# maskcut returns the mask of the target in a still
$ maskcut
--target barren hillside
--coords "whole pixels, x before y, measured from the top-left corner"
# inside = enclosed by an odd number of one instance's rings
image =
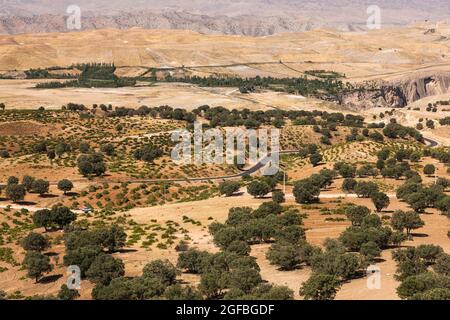
[[[258,38],[239,36],[205,35],[190,31],[156,30],[146,30],[137,28],[126,30],[113,29],[66,33],[30,34],[7,36],[0,36],[0,70],[25,70],[29,68],[64,66],[82,62],[114,62],[117,66],[180,67],[203,66],[201,72],[217,72],[217,68],[209,70],[207,66],[224,66],[220,73],[236,74],[249,72],[253,70],[266,71],[279,76],[297,76],[306,70],[317,69],[333,70],[346,74],[347,78],[359,81],[367,79],[372,80],[410,73],[415,70],[442,71],[448,70],[450,63],[450,24],[441,24],[437,30],[434,24],[423,24],[412,27],[384,29],[370,32],[346,33],[318,30],[294,34],[290,33]]]

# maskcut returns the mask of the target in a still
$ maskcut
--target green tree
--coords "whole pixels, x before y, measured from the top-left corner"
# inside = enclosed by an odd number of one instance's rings
[[[155,160],[163,155],[163,151],[160,149],[152,145],[148,145],[136,150],[133,155],[135,159],[144,161],[149,163],[153,163],[154,161]]]
[[[383,209],[388,207],[390,203],[390,199],[389,198],[385,193],[381,192],[376,192],[371,194],[371,199],[377,211],[377,212],[381,212]]]
[[[404,279],[401,283],[397,289],[397,293],[401,299],[410,299],[414,297],[421,298],[421,295],[431,290],[440,289],[450,289],[450,277],[440,275],[429,272],[422,272],[422,273],[410,276]]]
[[[54,150],[55,149],[48,149],[46,153],[47,156],[51,163],[56,157],[56,154]]]
[[[71,191],[73,188],[74,187],[72,182],[70,180],[66,179],[63,179],[59,181],[57,186],[59,190],[63,191],[65,196],[67,193],[67,192]]]
[[[49,257],[35,251],[28,251],[26,254],[24,259],[22,263],[23,267],[27,270],[27,277],[34,278],[37,283],[42,276],[42,275],[51,271],[52,271],[53,267],[50,263]]]
[[[172,263],[167,260],[154,260],[146,265],[143,270],[143,278],[153,278],[157,279],[162,283],[168,286],[175,284],[176,278],[179,273],[177,269]]]
[[[100,253],[93,261],[86,273],[86,277],[93,282],[97,284],[108,285],[112,279],[120,277],[124,275],[124,265],[122,261],[111,256],[106,254]]]
[[[32,232],[27,235],[21,242],[22,247],[27,251],[35,251],[39,252],[43,251],[49,247],[50,245],[48,239],[40,234]]]
[[[8,198],[14,202],[17,202],[23,200],[25,196],[26,192],[25,188],[23,185],[15,184],[8,184],[6,188],[6,195]]]
[[[377,156],[379,160],[383,160],[384,161],[388,159],[391,152],[388,148],[383,148],[382,150],[377,153]]]
[[[444,214],[450,216],[450,196],[443,196],[434,206]]]
[[[375,242],[371,241],[369,242],[367,242],[362,245],[360,250],[360,254],[366,257],[369,261],[373,261],[375,259],[373,258],[379,257],[381,253],[381,249],[379,247]]]
[[[391,224],[393,229],[402,232],[406,229],[407,235],[410,235],[411,231],[420,228],[424,226],[424,223],[419,214],[413,211],[405,212],[401,210],[394,212],[391,220]]]
[[[419,191],[423,188],[421,184],[420,183],[416,183],[406,182],[406,183],[399,187],[396,192],[397,198],[404,200],[406,200],[410,194],[411,194],[415,193]]]
[[[49,182],[45,180],[41,179],[36,179],[38,180],[33,181],[32,186],[32,192],[39,194],[41,197],[49,192]]]
[[[332,275],[322,274],[313,274],[307,281],[303,283],[300,289],[299,294],[307,300],[334,300],[335,296],[341,285],[340,281],[336,277]]]
[[[272,201],[280,204],[285,202],[285,196],[283,192],[279,190],[276,190],[272,192]]]
[[[61,288],[57,295],[58,299],[63,300],[74,300],[80,296],[77,290],[73,289],[69,289],[66,284],[62,284]]]
[[[355,188],[355,193],[359,196],[357,197],[369,198],[371,195],[372,194],[379,191],[379,189],[378,185],[373,182],[369,181],[369,182],[362,181],[358,183]]]
[[[351,193],[355,191],[354,190],[357,184],[357,182],[355,179],[351,178],[345,178],[343,181],[342,186],[342,190],[347,193]]]
[[[440,253],[437,257],[433,266],[433,270],[439,274],[443,275],[448,276],[450,277],[450,255],[445,253]]]
[[[246,240],[246,237],[242,229],[238,229],[234,227],[225,227],[216,231],[213,236],[214,236],[214,243],[220,247],[222,248],[226,248],[233,242],[238,240],[242,240],[242,241]],[[252,226],[250,232],[255,232],[254,227]]]
[[[44,227],[47,232],[54,227],[59,227],[57,228],[62,229],[71,223],[76,220],[76,215],[68,208],[64,206],[54,206],[51,210],[45,209],[36,211],[33,215],[33,223],[38,227]]]
[[[87,176],[91,175],[102,176],[106,171],[106,165],[104,161],[103,155],[99,153],[93,153],[91,154],[84,154],[79,156],[77,160],[77,165],[80,172],[83,176]]]
[[[178,259],[177,263],[177,267],[184,270],[189,273],[196,274],[202,273],[204,265],[205,259],[211,254],[205,251],[200,251],[195,249],[191,249],[187,251],[180,253]]]
[[[336,162],[334,166],[334,170],[335,170],[344,178],[354,178],[356,173],[356,167],[352,165],[342,162]]]
[[[187,300],[202,300],[203,298],[200,292],[195,288],[191,286],[183,286],[176,284],[178,285],[173,285],[168,287],[165,291],[164,293],[164,297],[169,300],[174,300],[178,301]]]
[[[113,145],[111,144],[104,144],[100,146],[100,151],[108,156],[113,156],[115,153],[115,149]]]
[[[269,249],[266,254],[267,259],[269,260],[272,265],[278,266],[283,270],[293,270],[302,262],[300,257],[298,247],[292,244],[282,243],[274,243]]]
[[[79,145],[79,151],[82,153],[86,154],[90,152],[90,147],[89,143],[85,142],[81,142]]]
[[[224,292],[228,285],[228,280],[226,274],[215,270],[210,271],[206,272],[201,275],[200,283],[199,287],[202,293],[209,299],[214,299],[222,296]]]
[[[219,191],[221,195],[225,195],[226,197],[230,197],[238,191],[239,191],[240,187],[240,183],[239,182],[231,181],[226,181],[219,184]]]
[[[57,156],[61,158],[64,153],[70,151],[70,146],[68,144],[64,143],[58,143],[55,147],[55,149],[54,149]]]
[[[66,251],[66,255],[64,257],[64,265],[67,266],[76,265],[80,267],[82,277],[86,277],[86,273],[89,269],[91,265],[98,255],[102,253],[101,247],[94,245],[85,246],[75,249]]]
[[[319,153],[314,153],[310,155],[309,159],[312,165],[315,167],[323,160],[323,156]]]
[[[346,209],[345,213],[347,217],[352,223],[353,226],[360,226],[362,223],[364,218],[370,214],[370,209],[364,206],[351,206]]]
[[[434,288],[417,294],[412,297],[413,300],[434,300],[445,301],[450,300],[450,289],[446,288]]]
[[[294,244],[298,243],[300,241],[305,239],[306,237],[304,229],[300,227],[297,225],[287,225],[289,226],[284,226],[282,227],[276,232],[275,237],[277,241],[281,241]]]
[[[260,198],[263,197],[268,194],[271,190],[270,186],[267,183],[255,180],[250,183],[247,187],[247,192],[251,195],[256,198]]]
[[[395,250],[392,254],[393,259],[397,262],[397,268],[395,278],[400,281],[403,281],[409,277],[421,274],[427,272],[428,265],[425,260],[420,257],[415,248],[411,248]]]
[[[426,165],[425,165],[423,173],[429,176],[435,174],[436,170],[435,166],[432,164],[428,164]]]
[[[419,162],[421,158],[421,156],[422,156],[420,152],[412,152],[409,157],[412,162]]]
[[[49,231],[52,226],[53,223],[51,211],[47,209],[37,210],[33,215],[33,222],[36,227],[44,227],[46,231]]]
[[[414,211],[421,213],[425,211],[429,204],[427,200],[427,196],[423,190],[413,193],[409,194],[406,199],[406,201],[411,207]]]
[[[359,260],[357,255],[352,253],[345,253],[345,247],[340,248],[339,246],[339,250],[328,250],[323,253],[317,253],[311,257],[311,261],[310,262],[313,272],[320,274],[326,274],[333,275],[342,279],[342,280],[346,280],[351,279],[356,276],[360,266]],[[342,246],[341,244],[338,245]]]
[[[269,284],[263,283],[256,287],[251,291],[250,295],[256,298],[255,300],[294,300],[294,292],[289,288],[285,286],[276,286]]]
[[[14,176],[10,176],[7,181],[7,186],[11,185],[15,185],[19,184],[19,180],[18,178]]]
[[[228,278],[228,282],[230,287],[239,289],[246,293],[248,293],[254,288],[262,282],[262,279],[258,271],[252,268],[246,267],[240,267],[235,269],[234,269],[229,273]]]
[[[278,215],[282,212],[283,208],[280,204],[279,204],[275,202],[271,201],[269,202],[265,202],[260,205],[253,213],[253,216],[257,218],[264,218],[270,215]]]
[[[114,224],[111,226],[106,228],[102,228],[95,230],[94,236],[99,244],[104,248],[108,249],[108,252],[112,253],[117,251],[126,245],[126,241],[127,235],[123,228],[116,224]]]
[[[251,290],[251,292],[247,294],[241,290],[236,288],[232,288],[224,295],[224,300],[287,300],[294,300],[294,294],[292,290],[285,286],[275,286],[266,283],[262,283]]]
[[[249,254],[251,250],[250,246],[244,241],[232,241],[234,242],[230,243],[226,249],[227,252],[236,253],[236,254],[245,256],[249,255]]]
[[[98,285],[93,289],[92,294],[93,299],[100,300],[136,300],[153,299],[162,295],[166,289],[166,286],[156,279],[150,278],[137,277],[135,278],[120,277],[112,280],[108,286]]]
[[[69,208],[65,206],[58,205],[51,208],[51,219],[54,224],[60,229],[62,229],[67,226],[71,224],[72,222],[76,220],[76,214],[72,212]]]
[[[436,245],[432,245],[432,244],[427,245],[423,244],[425,245],[419,245],[415,250],[416,254],[422,259],[429,265],[430,265],[434,264],[439,255],[440,255],[444,252],[443,251],[442,247]]]
[[[436,182],[437,185],[442,186],[442,187],[444,190],[445,191],[449,186],[450,188],[450,180],[442,177],[439,177]]]
[[[320,194],[320,188],[309,181],[307,180],[303,180],[295,183],[294,186],[293,193],[297,203],[306,204],[312,203],[317,201]]]
[[[22,184],[27,192],[33,191],[32,190],[32,185],[35,180],[35,178],[27,175],[25,175],[22,180]]]

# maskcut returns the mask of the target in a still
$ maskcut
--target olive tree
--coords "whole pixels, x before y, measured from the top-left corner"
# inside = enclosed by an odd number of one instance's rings
[[[27,251],[36,251],[40,252],[46,249],[50,246],[48,239],[40,234],[32,232],[32,233],[28,234],[21,242],[22,247]]]
[[[406,229],[407,235],[410,235],[412,230],[420,228],[424,226],[424,221],[420,217],[420,216],[417,212],[411,211],[405,212],[401,210],[397,210],[399,211],[394,212],[391,221],[391,225],[393,229],[402,232]]]
[[[385,193],[381,192],[376,192],[371,194],[371,199],[377,211],[377,212],[381,212],[383,209],[388,207],[390,203],[390,199],[389,198]]]
[[[66,193],[72,190],[74,186],[72,182],[70,180],[66,179],[63,179],[59,181],[57,186],[59,190],[63,191],[64,193],[64,195],[68,194]]]
[[[240,187],[240,183],[235,181],[226,181],[219,184],[219,191],[221,195],[225,195],[226,197],[230,197],[238,191],[239,191]]]
[[[300,289],[299,294],[307,300],[334,300],[335,296],[341,285],[339,279],[333,275],[323,274],[313,274],[307,281],[303,283]]]
[[[247,187],[247,191],[248,193],[256,198],[260,198],[263,197],[268,194],[271,190],[270,186],[267,183],[254,180],[256,181],[252,181]]]
[[[37,283],[42,276],[42,275],[49,272],[53,269],[52,265],[50,263],[50,258],[43,254],[36,251],[28,251],[23,261],[22,265],[27,271],[27,276],[34,278]]]

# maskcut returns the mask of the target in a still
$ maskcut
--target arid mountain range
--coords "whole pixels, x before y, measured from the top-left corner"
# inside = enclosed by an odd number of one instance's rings
[[[170,0],[166,1],[156,0],[129,1],[107,0],[91,1],[80,0],[75,2],[82,10],[82,30],[109,28],[126,29],[132,27],[139,27],[149,29],[185,29],[210,34],[223,34],[261,36],[284,32],[295,32],[323,28],[331,28],[343,31],[365,30],[368,16],[367,9],[369,5],[378,5],[381,10],[381,21],[384,26],[404,25],[427,20],[440,21],[448,19],[450,12],[449,0],[395,0],[391,1],[385,0],[318,0],[312,3],[300,0],[243,0],[229,1],[222,0],[212,1],[201,0],[191,1]],[[7,34],[47,32],[66,32],[66,9],[73,1],[60,0],[56,1],[40,0],[0,0],[0,33]]]

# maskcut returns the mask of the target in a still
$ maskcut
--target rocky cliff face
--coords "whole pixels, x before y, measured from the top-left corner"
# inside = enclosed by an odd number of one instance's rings
[[[450,93],[450,73],[439,73],[437,74],[418,74],[405,78],[399,79],[389,83],[380,83],[377,89],[369,90],[361,90],[343,94],[337,97],[338,103],[354,110],[361,110],[379,107],[399,108],[404,107],[413,102],[429,96],[437,95],[446,93]]]
[[[424,97],[442,94],[450,92],[450,74],[445,74],[441,74],[431,75],[427,75],[413,79],[408,80],[401,84],[401,87],[404,93],[407,98],[408,103],[416,101]]]
[[[390,107],[394,108],[403,107],[407,105],[407,100],[401,88],[394,86],[383,86],[378,89],[363,91],[357,91],[340,95],[338,99],[339,104],[343,105],[351,109],[356,110],[362,110],[374,108],[379,107]]]

